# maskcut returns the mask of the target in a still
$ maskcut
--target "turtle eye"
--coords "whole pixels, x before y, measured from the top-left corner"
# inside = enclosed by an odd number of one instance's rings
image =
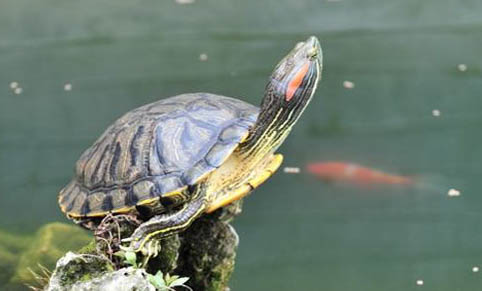
[[[285,98],[286,101],[290,101],[293,97],[298,88],[301,86],[302,82],[306,75],[309,69],[310,63],[306,63],[298,69],[295,73],[293,77],[289,80],[286,91]]]

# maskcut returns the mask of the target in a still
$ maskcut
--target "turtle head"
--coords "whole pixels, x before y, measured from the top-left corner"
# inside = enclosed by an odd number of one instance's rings
[[[276,119],[282,119],[282,124],[291,125],[297,120],[313,96],[321,76],[322,66],[322,52],[320,44],[316,37],[312,36],[305,41],[298,43],[278,64],[275,68],[266,87],[265,94],[261,107],[261,113],[273,114],[277,115]]]
[[[273,72],[266,87],[257,121],[253,127],[249,136],[242,146],[248,156],[254,153],[261,153],[258,155],[263,157],[262,153],[274,152],[282,143],[314,95],[317,85],[321,77],[322,65],[322,54],[321,47],[317,38],[313,36],[304,41],[299,43],[278,63]]]

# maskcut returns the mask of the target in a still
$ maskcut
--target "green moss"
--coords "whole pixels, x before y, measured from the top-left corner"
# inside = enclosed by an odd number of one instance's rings
[[[182,244],[180,249],[179,266],[174,272],[175,274],[191,278],[186,284],[195,290],[202,290],[217,291],[226,290],[230,278],[234,270],[235,259],[238,242],[238,238],[234,229],[228,224],[218,219],[220,215],[215,213],[212,215],[207,215],[202,217],[195,221],[191,227],[181,235]]]
[[[97,252],[96,242],[95,239],[91,239],[91,241],[87,244],[81,247],[77,252],[77,253],[82,254],[96,254]]]
[[[33,239],[30,245],[21,255],[16,269],[14,275],[11,279],[11,283],[34,283],[34,276],[30,270],[37,271],[39,264],[50,270],[54,269],[57,260],[70,250],[75,250],[90,242],[91,239],[87,232],[76,226],[62,223],[50,223],[39,229]]]
[[[0,247],[13,253],[18,253],[26,249],[29,245],[31,241],[31,237],[29,236],[23,236],[11,234],[4,231],[0,231]]]
[[[216,266],[211,270],[211,283],[205,291],[214,291],[225,290],[227,286],[229,280],[234,270],[234,258],[231,260],[225,260]]]
[[[60,266],[56,270],[52,278],[54,278],[60,286],[69,286],[75,283],[84,282],[100,276],[104,273],[114,271],[113,265],[105,258],[95,255],[84,255],[86,254],[77,255],[69,252],[60,262]]]
[[[21,236],[8,233],[4,231],[0,231],[0,283],[3,284],[9,281],[12,276],[13,276],[20,257],[19,253],[25,250],[28,246],[32,240],[30,236]],[[0,290],[24,290],[26,286],[20,285],[14,285],[10,284],[8,285],[0,285]]]
[[[179,250],[181,243],[178,235],[177,234],[166,238],[161,241],[161,250],[158,256],[150,260],[147,269],[148,272],[154,274],[159,270],[166,274],[172,272],[177,266],[177,262],[179,255]]]
[[[0,282],[7,282],[12,275],[13,275],[13,271],[15,270],[15,266],[17,263],[17,255],[13,253],[3,246],[0,246]]]

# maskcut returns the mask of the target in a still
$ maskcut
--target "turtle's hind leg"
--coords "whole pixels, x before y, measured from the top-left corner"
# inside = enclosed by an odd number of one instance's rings
[[[156,215],[140,225],[134,232],[130,238],[123,240],[130,242],[130,249],[136,252],[140,252],[145,253],[149,256],[153,256],[158,255],[152,253],[152,240],[160,239],[185,230],[189,225],[205,211],[207,204],[206,194],[203,187],[197,186],[193,193],[192,199],[182,206],[182,208],[172,213],[168,214]],[[155,248],[156,253],[159,249]]]

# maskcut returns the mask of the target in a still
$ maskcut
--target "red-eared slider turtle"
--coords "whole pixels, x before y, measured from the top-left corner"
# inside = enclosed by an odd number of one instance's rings
[[[183,230],[202,214],[211,212],[243,197],[256,188],[273,174],[282,162],[282,155],[274,153],[285,139],[313,96],[321,75],[322,63],[322,52],[317,38],[311,36],[307,41],[299,43],[275,68],[266,87],[260,109],[250,104],[233,98],[205,93],[185,94],[161,100],[130,111],[119,119],[88,149],[81,156],[76,165],[75,178],[59,193],[59,203],[62,210],[69,218],[81,223],[98,220],[110,213],[131,213],[137,215],[139,207],[146,207],[155,210],[155,215],[139,226],[130,238],[130,247],[136,251],[141,251],[152,238],[161,238]]]

